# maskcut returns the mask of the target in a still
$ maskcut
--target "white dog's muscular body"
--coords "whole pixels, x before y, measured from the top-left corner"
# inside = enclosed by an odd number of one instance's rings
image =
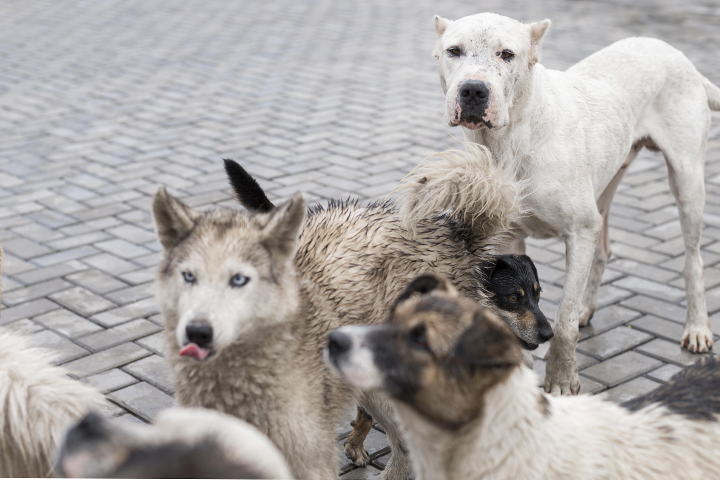
[[[523,206],[528,215],[517,223],[508,250],[524,254],[524,238],[562,237],[566,242],[567,264],[564,291],[547,360],[546,391],[571,395],[580,389],[575,354],[579,325],[585,325],[594,312],[599,285],[610,251],[607,220],[612,197],[627,167],[642,147],[661,151],[667,160],[670,188],[677,201],[684,242],[687,313],[682,345],[694,352],[708,350],[713,344],[707,313],[700,245],[704,199],[704,162],[711,109],[720,110],[720,90],[703,77],[680,51],[659,40],[644,38],[624,39],[594,54],[564,72],[549,70],[538,64],[541,40],[549,24],[548,20],[528,25],[496,14],[480,14],[452,21],[438,17],[434,18],[439,39],[434,55],[439,58],[441,82],[447,98],[446,119],[450,125],[464,125],[468,139],[488,146],[499,165],[511,169],[527,186]]]

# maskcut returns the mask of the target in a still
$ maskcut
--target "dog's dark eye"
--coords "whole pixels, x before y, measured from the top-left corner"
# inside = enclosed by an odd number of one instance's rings
[[[427,342],[425,325],[422,324],[417,326],[410,331],[410,339],[415,345],[424,349],[427,349],[428,345]]]
[[[462,50],[458,47],[451,47],[447,49],[447,53],[451,56],[458,56],[462,54]]]
[[[249,282],[249,278],[245,276],[238,274],[231,278],[231,285],[234,287],[241,287],[245,285]]]
[[[518,296],[516,295],[510,295],[508,298],[508,300],[512,303],[516,303],[518,300]]]
[[[511,51],[506,49],[501,52],[501,58],[505,60],[509,60],[513,58],[514,57],[514,53]]]
[[[195,282],[195,278],[193,274],[189,272],[182,272],[183,279],[188,283],[192,283],[191,284]]]

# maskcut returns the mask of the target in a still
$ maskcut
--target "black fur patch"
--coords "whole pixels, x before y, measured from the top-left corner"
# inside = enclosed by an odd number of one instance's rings
[[[226,173],[238,200],[243,206],[249,210],[259,212],[268,212],[274,210],[275,206],[267,197],[264,191],[253,177],[242,167],[236,162],[230,159],[224,159]]]
[[[696,420],[714,421],[720,413],[720,359],[715,356],[711,356],[697,362],[691,366],[686,368],[672,377],[668,384],[637,398],[623,403],[622,406],[633,412],[653,404],[658,404],[666,407],[674,413]]]

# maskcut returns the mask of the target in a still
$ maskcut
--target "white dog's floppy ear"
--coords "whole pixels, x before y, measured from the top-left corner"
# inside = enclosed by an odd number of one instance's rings
[[[165,250],[169,250],[179,243],[182,239],[186,237],[195,226],[194,220],[197,215],[193,210],[179,200],[169,194],[164,186],[160,186],[155,193],[152,199],[152,204],[153,216],[159,240]]]
[[[533,65],[539,61],[540,55],[540,47],[542,39],[551,23],[550,19],[546,19],[542,21],[533,23],[529,25],[531,45],[529,60],[530,65]]]
[[[287,202],[281,205],[271,212],[269,221],[262,229],[264,236],[263,244],[268,248],[277,261],[282,262],[286,261],[292,257],[296,251],[298,238],[306,215],[306,203],[302,193],[298,192]]]
[[[434,22],[436,31],[438,35],[438,36],[442,36],[445,31],[447,27],[452,21],[442,17],[435,15],[434,18]]]

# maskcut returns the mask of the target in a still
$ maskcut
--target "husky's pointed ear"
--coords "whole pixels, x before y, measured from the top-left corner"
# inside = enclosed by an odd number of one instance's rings
[[[536,64],[540,58],[541,42],[551,22],[548,18],[542,21],[533,23],[529,25],[530,38],[531,42],[531,46],[529,58],[529,64],[532,65]]]
[[[195,225],[194,219],[198,216],[193,210],[179,200],[169,194],[164,186],[160,186],[155,193],[152,199],[152,207],[154,220],[158,237],[160,242],[166,251],[175,246],[191,232]]]
[[[435,29],[438,36],[442,36],[447,28],[452,22],[451,20],[435,15],[434,20]]]
[[[445,277],[437,275],[426,274],[418,277],[409,283],[405,290],[396,301],[392,309],[394,311],[396,307],[410,298],[429,294],[433,292],[437,293],[442,292],[456,298],[458,293]]]
[[[299,191],[287,202],[281,205],[271,212],[269,220],[262,230],[264,237],[263,244],[267,247],[271,254],[281,261],[291,259],[296,250],[298,239],[306,214],[306,202],[302,195]]]
[[[520,364],[522,360],[522,351],[519,343],[509,328],[492,312],[488,309],[478,308],[474,316],[472,325],[459,338],[454,349],[454,356],[458,359],[472,367],[485,368],[509,368]]]

